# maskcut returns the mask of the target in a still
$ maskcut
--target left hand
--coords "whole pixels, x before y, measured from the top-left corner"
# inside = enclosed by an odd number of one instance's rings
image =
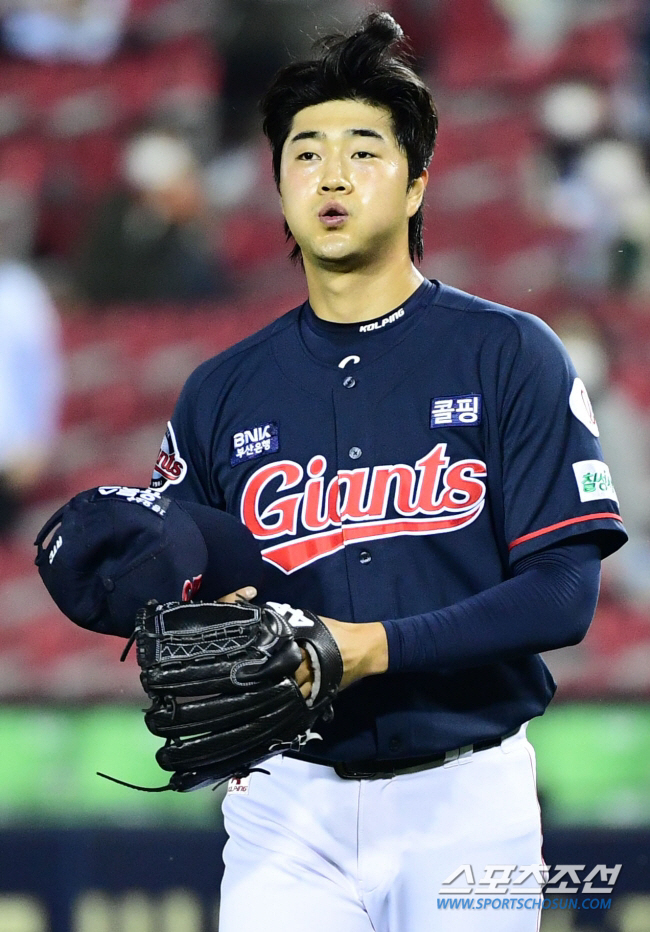
[[[319,616],[326,625],[337,642],[343,660],[344,672],[340,687],[341,690],[362,677],[385,672],[388,667],[388,650],[386,633],[383,625],[379,622],[360,624],[343,622],[323,616]],[[308,699],[313,681],[313,672],[309,657],[303,649],[303,660],[294,675],[304,697]]]

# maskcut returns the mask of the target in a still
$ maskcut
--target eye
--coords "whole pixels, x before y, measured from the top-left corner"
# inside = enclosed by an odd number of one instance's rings
[[[364,150],[360,150],[354,153],[353,157],[363,159],[373,158],[375,157],[373,153]]]
[[[318,157],[316,153],[309,151],[301,153],[297,156],[297,160],[312,161]]]

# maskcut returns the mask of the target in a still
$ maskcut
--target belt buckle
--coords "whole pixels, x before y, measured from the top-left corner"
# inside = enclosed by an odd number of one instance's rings
[[[385,771],[377,772],[368,768],[364,769],[362,765],[352,765],[353,769],[346,762],[338,762],[334,764],[334,769],[337,775],[343,779],[359,779],[388,778],[395,775],[394,768],[392,772]]]

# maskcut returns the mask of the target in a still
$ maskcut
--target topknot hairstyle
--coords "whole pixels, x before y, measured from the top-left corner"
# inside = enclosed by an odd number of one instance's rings
[[[290,131],[294,115],[304,108],[333,100],[354,99],[387,109],[391,113],[393,131],[398,144],[407,157],[410,186],[419,176],[432,159],[438,127],[437,110],[429,90],[413,70],[411,58],[403,48],[405,41],[403,31],[390,14],[383,12],[373,12],[362,20],[353,33],[328,35],[315,43],[315,58],[303,61],[293,62],[279,71],[260,104],[264,119],[263,130],[271,145],[274,177],[279,188],[282,148]],[[409,252],[413,261],[423,257],[422,212],[421,206],[409,222]],[[290,259],[299,261],[301,257],[299,245],[294,244]],[[285,221],[285,231],[288,241],[293,238]]]

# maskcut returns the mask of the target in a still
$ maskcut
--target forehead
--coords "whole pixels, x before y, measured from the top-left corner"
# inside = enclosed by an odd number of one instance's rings
[[[376,131],[388,142],[397,145],[393,131],[391,114],[388,109],[357,100],[332,100],[304,108],[295,114],[287,139],[288,143],[297,133],[308,132],[324,133],[327,137],[341,136],[354,130],[367,129]]]

